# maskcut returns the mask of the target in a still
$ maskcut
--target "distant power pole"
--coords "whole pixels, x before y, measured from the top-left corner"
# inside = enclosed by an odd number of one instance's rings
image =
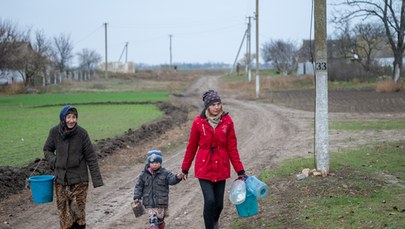
[[[125,46],[126,48],[126,52],[125,63],[127,63],[128,51],[128,43],[127,41]]]
[[[126,42],[126,43],[120,57],[118,61],[119,63],[121,60],[122,56],[124,53],[124,51],[126,55],[125,59],[125,63],[127,63],[128,49],[128,42]]]
[[[107,55],[108,57],[107,52],[107,23],[104,23],[105,29],[105,76],[106,80],[108,77],[108,60]]]
[[[250,83],[251,81],[251,47],[251,18],[249,15],[248,20],[249,18],[248,23],[247,42],[247,46],[246,67],[246,71],[248,75],[248,79]]]
[[[259,66],[259,12],[259,0],[256,0],[256,10],[255,14],[256,24],[256,98],[259,98],[260,86]]]
[[[315,116],[315,145],[316,169],[321,172],[323,176],[329,175],[329,164],[328,141],[328,91],[327,58],[327,37],[326,14],[326,0],[315,0],[314,4],[315,22],[315,61],[316,93]]]
[[[172,66],[172,36],[174,36],[170,34],[169,36],[170,40],[170,44],[169,48],[170,54],[170,69]]]

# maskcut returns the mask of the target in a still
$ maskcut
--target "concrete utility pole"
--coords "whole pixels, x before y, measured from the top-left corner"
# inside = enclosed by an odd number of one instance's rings
[[[106,80],[108,77],[108,60],[107,55],[108,57],[107,52],[107,23],[104,23],[105,29],[105,76]]]
[[[128,51],[128,42],[126,42],[125,48],[126,50],[125,55],[126,53],[125,59],[125,63],[127,63]]]
[[[259,0],[256,0],[256,10],[255,14],[256,24],[256,98],[259,98],[260,86],[259,66],[259,12]]]
[[[170,54],[170,69],[172,66],[172,35],[170,34],[169,36],[170,40],[170,44],[169,48]]]
[[[248,24],[247,41],[247,55],[246,71],[248,75],[248,79],[250,83],[251,81],[251,48],[251,18],[249,15],[248,20],[249,18]]]
[[[315,63],[316,89],[315,124],[315,147],[316,165],[316,169],[321,172],[323,176],[327,176],[329,173],[329,164],[328,141],[328,91],[327,58],[327,47],[326,4],[326,0],[315,0],[314,4],[315,22]]]

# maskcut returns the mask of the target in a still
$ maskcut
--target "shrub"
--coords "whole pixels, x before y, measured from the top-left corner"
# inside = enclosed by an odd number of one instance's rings
[[[392,79],[387,79],[380,81],[376,83],[376,91],[379,92],[396,92],[400,91],[402,87],[400,83],[394,83],[396,82]]]
[[[0,92],[6,94],[11,95],[24,93],[25,91],[25,87],[24,83],[20,82],[16,83],[14,83],[3,86],[0,87]]]

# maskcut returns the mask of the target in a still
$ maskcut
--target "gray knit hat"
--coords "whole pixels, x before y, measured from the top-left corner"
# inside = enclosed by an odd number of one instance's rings
[[[162,153],[160,150],[152,150],[148,151],[146,156],[147,158],[146,164],[148,165],[152,162],[158,162],[162,164],[163,160]]]
[[[211,105],[216,102],[221,102],[220,95],[219,97],[218,93],[213,90],[207,90],[203,95],[202,99],[204,103],[204,107],[207,108]]]

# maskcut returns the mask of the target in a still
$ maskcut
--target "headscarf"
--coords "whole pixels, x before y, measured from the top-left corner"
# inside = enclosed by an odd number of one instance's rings
[[[78,113],[76,108],[71,105],[67,105],[65,106],[64,106],[60,112],[59,118],[60,116],[61,127],[62,125],[63,129],[65,129],[67,128],[66,121],[66,117],[69,111],[73,112],[76,116],[77,119],[78,117]]]

